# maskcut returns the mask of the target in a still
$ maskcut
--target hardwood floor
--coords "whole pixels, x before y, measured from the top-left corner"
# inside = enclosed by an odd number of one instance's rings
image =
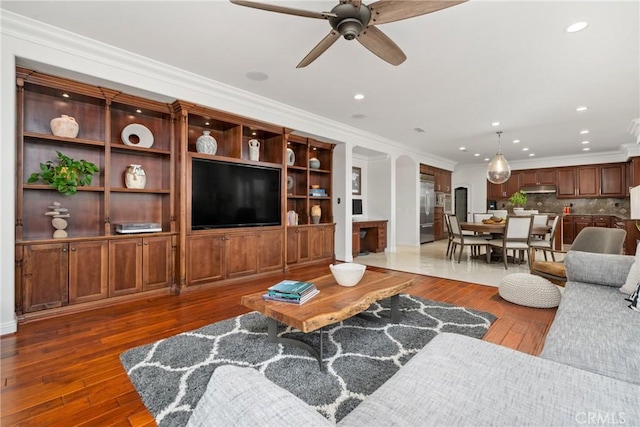
[[[128,349],[247,312],[239,303],[241,295],[264,289],[265,279],[249,281],[241,286],[228,286],[185,292],[180,297],[166,296],[128,303],[113,307],[20,325],[18,334],[1,337],[1,380],[0,426],[100,426],[107,425],[130,426],[154,426],[155,422],[144,406],[119,361],[119,354]],[[499,297],[497,288],[438,278],[416,275],[416,282],[408,293],[430,299],[490,312],[499,317],[483,339],[536,356],[541,350],[548,329],[555,315],[556,309],[534,309],[508,303]],[[288,272],[286,278],[307,279],[329,272],[326,265]],[[268,279],[273,282],[286,277],[281,274]],[[385,271],[371,266],[373,270]]]

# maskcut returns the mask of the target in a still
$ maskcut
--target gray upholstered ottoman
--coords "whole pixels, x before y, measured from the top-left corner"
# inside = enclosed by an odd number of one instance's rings
[[[516,273],[508,275],[502,279],[499,288],[499,293],[501,297],[510,302],[520,305],[538,308],[549,308],[558,306],[561,298],[561,294],[557,286],[546,279],[542,277],[526,273]]]

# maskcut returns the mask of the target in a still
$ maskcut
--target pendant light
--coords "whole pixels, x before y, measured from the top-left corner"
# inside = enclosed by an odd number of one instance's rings
[[[501,146],[500,141],[501,131],[497,132],[498,137],[498,151],[495,156],[488,165],[487,172],[487,179],[492,183],[496,184],[500,184],[506,182],[509,178],[511,174],[511,169],[505,157],[501,152]]]

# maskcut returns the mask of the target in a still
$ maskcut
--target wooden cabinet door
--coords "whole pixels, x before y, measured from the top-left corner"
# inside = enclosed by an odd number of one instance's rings
[[[147,237],[143,238],[143,250],[142,257],[143,259],[142,290],[149,290],[163,288],[171,286],[173,267],[173,261],[171,242],[171,237],[166,236],[162,237]]]
[[[434,207],[434,234],[435,240],[439,240],[444,238],[444,226],[443,207]]]
[[[512,172],[510,177],[505,184],[504,193],[505,197],[508,198],[513,194],[521,189],[522,185],[521,184],[522,176],[522,172]]]
[[[307,261],[310,259],[309,248],[309,228],[305,227],[289,227],[287,231],[287,262],[288,264]]]
[[[76,242],[70,243],[69,260],[69,303],[74,304],[103,299],[108,297],[109,245],[108,241],[105,240],[99,241]]]
[[[323,227],[323,240],[322,253],[322,257],[327,258],[334,258],[334,244],[335,236],[334,238],[335,229],[333,225],[328,225]]]
[[[577,186],[577,190],[576,195],[579,197],[595,197],[600,194],[599,171],[599,167],[595,166],[582,166],[576,168]]]
[[[109,242],[109,296],[111,297],[136,293],[142,291],[142,238],[131,238],[133,239],[113,240]]]
[[[564,216],[562,220],[563,244],[572,244],[575,235],[574,230],[573,220],[571,216]]]
[[[224,234],[215,234],[213,235],[202,235],[189,237],[187,244],[188,248],[187,275],[187,283],[191,285],[197,285],[216,281],[224,278],[224,271],[223,267],[224,257]]]
[[[488,181],[487,182],[487,198],[490,200],[499,200],[503,198],[504,198],[503,184],[494,184]]]
[[[604,165],[600,167],[600,195],[610,197],[624,197],[627,190],[625,189],[626,185],[626,180],[625,178],[626,172],[624,164],[612,164],[610,165]]]
[[[593,218],[589,216],[575,216],[573,220],[574,224],[574,240],[576,236],[577,237],[581,230],[585,228],[593,226]]]
[[[258,268],[258,272],[282,269],[283,267],[283,230],[271,230],[269,231],[259,231],[257,234],[257,246]]]
[[[537,171],[536,175],[537,177],[537,185],[556,185],[556,169],[542,169]]]
[[[525,186],[533,186],[538,185],[538,181],[537,172],[536,170],[524,170],[526,171],[522,171],[522,185]]]
[[[594,216],[593,219],[593,226],[596,227],[612,228],[612,223],[611,221],[612,217],[608,216]]]
[[[28,245],[23,248],[23,312],[33,312],[68,305],[69,300],[68,293],[68,245],[64,243]]]
[[[452,192],[452,173],[449,171],[445,171],[443,172],[444,182],[444,191],[448,193]]]
[[[311,260],[315,260],[325,258],[333,258],[334,254],[334,226],[322,226],[320,227],[312,227],[310,230],[309,244],[310,250],[310,256]]]
[[[557,191],[556,196],[559,198],[575,198],[576,194],[576,170],[573,166],[568,168],[559,168],[556,175],[557,177]]]
[[[255,231],[248,232],[230,233],[225,235],[225,277],[229,278],[256,273],[257,271],[257,236]]]

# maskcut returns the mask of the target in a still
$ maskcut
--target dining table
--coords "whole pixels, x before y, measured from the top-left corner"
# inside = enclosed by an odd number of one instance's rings
[[[489,233],[493,234],[500,235],[504,234],[504,230],[507,222],[499,223],[493,223],[471,222],[460,222],[460,228],[464,231],[473,231],[479,233]],[[532,235],[544,235],[551,230],[551,226],[535,224],[532,229]]]

